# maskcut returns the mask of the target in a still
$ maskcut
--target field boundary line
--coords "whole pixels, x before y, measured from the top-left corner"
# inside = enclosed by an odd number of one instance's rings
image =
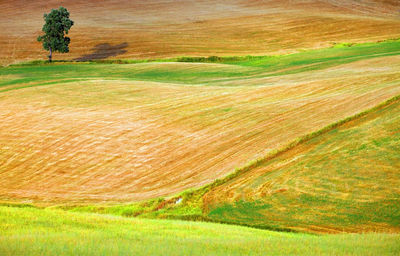
[[[384,101],[373,107],[340,120],[330,124],[316,131],[309,133],[298,138],[281,147],[271,151],[262,157],[256,159],[249,162],[243,166],[235,169],[235,171],[221,179],[217,179],[213,182],[199,189],[195,189],[187,193],[192,193],[199,192],[203,191],[205,194],[212,189],[222,185],[228,182],[253,169],[258,167],[263,164],[300,145],[310,140],[319,136],[327,133],[352,121],[359,119],[366,116],[371,113],[384,108],[392,104],[400,101],[400,94]]]

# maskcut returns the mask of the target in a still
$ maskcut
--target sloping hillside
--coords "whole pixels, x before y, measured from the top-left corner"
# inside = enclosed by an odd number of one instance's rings
[[[0,64],[8,64],[23,60],[46,59],[46,53],[36,39],[40,32],[43,24],[42,15],[62,5],[70,11],[75,24],[69,34],[72,39],[70,55],[55,55],[56,58],[84,60],[89,59],[118,58],[147,58],[181,56],[236,55],[263,55],[297,51],[303,49],[326,47],[338,42],[353,42],[372,41],[400,37],[400,21],[399,16],[400,2],[395,0],[288,0],[248,1],[236,0],[232,1],[218,0],[164,0],[136,1],[122,0],[116,1],[106,0],[101,2],[92,0],[81,1],[37,0],[39,1],[16,0],[14,1],[0,1]]]
[[[228,176],[198,189],[189,190],[171,197],[154,199],[141,202],[114,205],[110,204],[90,205],[65,205],[62,209],[78,212],[92,212],[133,217],[196,220],[236,224],[272,230],[314,233],[365,233],[371,232],[398,233],[400,229],[399,201],[400,197],[400,156],[399,152],[400,146],[400,94],[372,108],[329,125],[320,130],[304,135],[281,148],[238,169]]]
[[[249,255],[282,255],[293,254],[306,256],[318,252],[325,255],[336,255],[342,253],[354,255],[397,255],[400,250],[399,240],[400,234],[350,234],[319,236],[304,234],[281,233],[236,226],[211,223],[197,223],[180,221],[152,220],[125,218],[107,215],[70,213],[58,210],[44,210],[27,207],[20,208],[0,206],[0,229],[1,233],[0,250],[0,255],[79,255],[83,256],[96,255],[189,255],[230,255],[234,256]]]
[[[222,59],[217,63],[202,63],[162,62],[127,64],[68,64],[12,66],[0,69],[0,151],[0,195],[2,199],[24,199],[55,202],[69,202],[134,201],[169,195],[207,184],[230,173],[235,169],[303,135],[319,129],[331,123],[369,108],[400,93],[400,63],[399,59],[400,41],[390,41],[382,43],[339,47],[274,57]]]
[[[268,161],[262,163],[247,172],[207,193],[204,197],[204,202],[208,216],[214,220],[273,228],[287,228],[296,230],[327,233],[344,231],[349,232],[400,232],[400,100],[396,101],[365,116],[357,119],[310,140]]]
[[[1,242],[0,250],[17,253],[25,248],[54,242],[42,237],[36,243],[24,237],[25,224],[30,223],[30,229],[49,232],[61,223],[51,217],[59,213],[80,234],[88,231],[80,226],[87,217],[100,222],[91,235],[103,238],[105,234],[99,225],[115,231],[122,224],[140,223],[144,229],[160,222],[121,219],[109,221],[115,217],[66,212],[55,209],[35,209],[48,206],[76,212],[91,212],[148,218],[172,218],[230,223],[275,230],[316,233],[365,232],[400,233],[400,15],[400,0],[229,0],[69,1],[0,1],[0,143],[0,226],[9,236]],[[61,5],[68,8],[75,23],[71,31],[71,52],[66,55],[55,55],[56,63],[42,61],[47,54],[36,40],[43,23],[42,14]],[[76,243],[67,231],[62,242],[51,248],[57,250]],[[298,235],[294,242],[314,242],[309,236]],[[197,225],[204,230],[219,229],[215,224]],[[377,235],[380,240],[392,241],[399,236]],[[254,248],[268,232],[260,231]],[[391,245],[383,251],[398,252],[398,246]],[[123,236],[132,236],[131,229],[124,229]],[[231,228],[246,234],[250,229]],[[108,244],[103,251],[111,250]]]

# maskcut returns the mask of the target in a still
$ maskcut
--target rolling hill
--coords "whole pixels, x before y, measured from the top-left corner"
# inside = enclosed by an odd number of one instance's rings
[[[272,159],[260,163],[245,173],[208,192],[204,197],[204,203],[209,216],[218,220],[251,225],[291,228],[296,230],[326,233],[337,232],[400,232],[399,202],[400,198],[400,129],[400,102],[399,98],[393,102],[370,113],[331,130],[325,134],[311,139]]]
[[[53,8],[57,8],[61,5],[68,9],[75,24],[69,34],[72,39],[70,55],[56,55],[55,58],[83,60],[90,59],[117,58],[154,58],[179,56],[240,55],[266,55],[296,52],[302,49],[325,48],[335,43],[375,41],[400,37],[399,0],[260,0],[245,1],[241,0],[228,1],[224,0],[160,0],[140,1],[120,0],[116,1],[108,0],[99,2],[94,0],[62,1],[57,0],[39,1],[16,0],[14,1],[0,1],[0,65],[29,60],[46,59],[46,53],[36,39],[40,33],[43,23],[42,15]]]
[[[400,198],[399,183],[399,124],[400,94],[372,108],[329,125],[317,131],[307,134],[276,150],[238,169],[233,173],[201,188],[187,191],[171,197],[154,199],[131,204],[69,205],[59,207],[65,210],[76,212],[91,212],[132,217],[196,220],[235,224],[278,231],[327,234],[328,233],[398,233],[400,229],[399,202]]]
[[[311,255],[400,255],[400,0],[157,0],[141,1],[119,0],[34,1],[0,1],[0,176],[0,255],[11,255],[133,255],[249,255]],[[68,9],[75,23],[70,32],[70,54],[56,54],[54,63],[45,62],[47,54],[36,40],[43,24],[42,14],[61,5]]]
[[[278,148],[303,135],[376,105],[400,93],[399,41],[388,42],[331,48],[275,57],[235,58],[220,59],[217,63],[196,63],[163,61],[131,64],[87,64],[19,65],[0,69],[2,79],[0,97],[0,163],[1,181],[0,196],[4,199],[22,199],[53,202],[117,202],[136,201],[174,194],[190,188],[203,186],[229,174],[235,169]]]

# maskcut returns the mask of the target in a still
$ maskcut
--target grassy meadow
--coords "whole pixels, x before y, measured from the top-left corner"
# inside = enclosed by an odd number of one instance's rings
[[[0,255],[7,255],[264,255],[268,254],[279,255],[308,255],[312,254],[337,255],[396,255],[400,253],[399,234],[348,234],[319,236],[306,234],[275,232],[229,225],[169,220],[152,220],[83,213],[74,213],[57,210],[0,206]]]
[[[25,64],[16,64],[0,70],[0,91],[6,91],[35,86],[40,86],[58,83],[65,83],[97,79],[143,81],[161,82],[186,85],[221,85],[240,86],[243,79],[263,78],[293,74],[311,71],[317,71],[340,65],[368,59],[400,55],[400,40],[394,39],[375,43],[349,44],[337,44],[329,48],[310,50],[292,54],[268,56],[222,57],[185,57],[166,59],[128,60],[118,60],[86,62],[62,62],[50,65],[43,61],[29,62]],[[228,65],[200,65],[199,63],[230,64]],[[114,63],[131,64],[126,66],[113,65]],[[175,62],[184,63],[194,63],[191,65],[180,65]],[[254,86],[259,85],[253,82]]]

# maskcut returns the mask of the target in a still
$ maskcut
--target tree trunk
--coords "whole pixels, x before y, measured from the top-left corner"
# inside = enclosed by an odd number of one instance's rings
[[[49,57],[48,55],[49,59],[50,64],[52,61],[52,49],[50,46],[49,51]]]

